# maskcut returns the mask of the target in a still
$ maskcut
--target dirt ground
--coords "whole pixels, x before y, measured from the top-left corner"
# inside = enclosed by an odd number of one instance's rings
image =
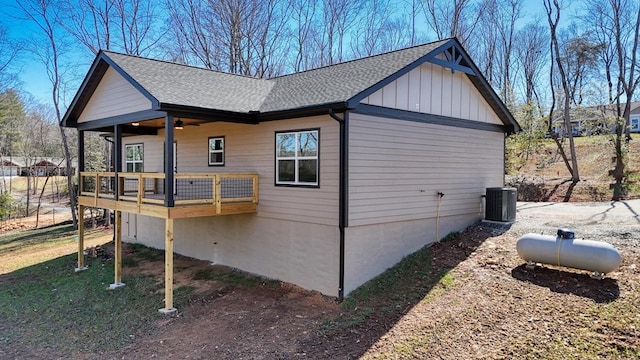
[[[518,203],[518,222],[509,226],[481,223],[471,227],[454,240],[436,244],[431,247],[433,273],[448,272],[453,283],[419,290],[423,296],[422,300],[397,311],[383,311],[383,303],[368,304],[374,311],[359,324],[329,331],[322,326],[326,319],[341,318],[341,308],[333,299],[289,285],[263,285],[247,289],[221,286],[192,280],[194,271],[209,265],[205,262],[180,257],[176,262],[176,285],[192,285],[197,289],[188,306],[181,308],[177,315],[158,320],[154,331],[136,340],[128,347],[98,357],[125,359],[153,358],[228,359],[308,359],[401,358],[481,359],[538,358],[536,354],[550,344],[570,344],[573,335],[595,321],[602,321],[601,331],[593,336],[604,337],[615,348],[640,349],[640,328],[631,327],[622,332],[607,324],[607,320],[590,314],[596,306],[612,304],[633,294],[640,286],[640,222],[637,212],[640,202],[636,200],[632,207],[625,203],[584,203],[580,204]],[[593,279],[584,271],[549,266],[528,270],[514,249],[517,238],[527,232],[554,233],[557,227],[575,227],[578,237],[604,240],[613,244],[622,252],[623,262],[619,269],[602,280]],[[142,270],[162,278],[162,262]],[[80,357],[95,358],[93,354],[75,354]]]
[[[640,350],[640,326],[632,325],[622,330],[602,315],[601,311],[615,311],[617,303],[639,302],[640,276],[640,200],[614,203],[518,203],[517,221],[511,225],[477,223],[452,240],[435,244],[429,248],[432,259],[430,274],[447,274],[437,285],[405,290],[417,292],[419,300],[389,310],[386,300],[392,296],[373,297],[366,307],[371,310],[360,321],[346,326],[327,329],[328,319],[350,319],[359,309],[347,311],[334,299],[287,284],[268,282],[249,287],[226,285],[212,281],[193,280],[196,271],[213,267],[208,262],[177,256],[174,264],[176,288],[185,285],[196,289],[174,316],[159,316],[152,331],[138,336],[126,347],[104,354],[74,353],[70,357],[81,359],[353,359],[401,358],[450,359],[500,359],[545,357],[550,347],[573,349],[587,345],[575,344],[575,334],[602,339],[610,348]],[[622,267],[602,280],[593,279],[584,271],[549,266],[528,270],[515,251],[515,241],[528,232],[552,234],[560,227],[575,228],[577,237],[610,242],[620,250],[623,258]],[[125,276],[132,271],[149,273],[162,281],[164,274],[163,261],[156,261],[125,269]],[[595,322],[598,332],[584,334]],[[630,324],[640,324],[640,319],[631,319]],[[604,348],[601,358],[609,358]]]

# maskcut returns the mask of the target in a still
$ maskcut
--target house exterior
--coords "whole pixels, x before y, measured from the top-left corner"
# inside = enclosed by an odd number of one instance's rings
[[[165,301],[164,313],[172,311],[172,256],[175,252],[291,283],[340,298],[420,248],[482,218],[484,188],[504,185],[504,137],[521,129],[455,38],[271,79],[258,79],[103,51],[98,54],[62,122],[79,130],[80,207],[93,206],[115,209],[116,274],[113,287],[120,286],[121,241],[137,242],[166,250]],[[84,131],[110,132],[115,147],[115,172],[84,173]],[[83,231],[80,227],[78,267],[82,268]]]
[[[13,159],[13,157],[8,157],[2,156],[0,159],[1,163],[0,168],[0,176],[17,176],[21,174],[21,169],[24,165],[21,164],[18,159]]]
[[[571,131],[574,136],[591,135],[595,135],[605,133],[615,133],[615,120],[617,116],[617,106],[609,104],[607,105],[601,105],[585,107],[579,107],[571,110]],[[630,132],[635,133],[640,132],[640,101],[631,102],[630,121]],[[552,129],[558,136],[568,136],[568,132],[566,131],[562,117],[561,111],[555,111]]]

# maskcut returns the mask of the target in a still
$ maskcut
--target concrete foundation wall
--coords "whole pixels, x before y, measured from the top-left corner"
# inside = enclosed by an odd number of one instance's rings
[[[367,281],[380,274],[397,263],[406,256],[433,242],[438,238],[443,238],[452,231],[461,231],[481,218],[480,214],[465,214],[467,215],[450,216],[439,218],[439,234],[436,235],[436,218],[350,227],[346,229],[345,236],[345,294],[348,294]]]
[[[327,295],[338,296],[339,252],[339,232],[338,227],[258,217],[254,214],[239,215],[185,219],[176,219],[174,225],[174,251],[180,254],[235,268],[270,278],[289,282],[310,290],[316,290]],[[137,227],[146,231],[139,231],[135,241],[154,248],[164,249],[164,220],[137,215]]]

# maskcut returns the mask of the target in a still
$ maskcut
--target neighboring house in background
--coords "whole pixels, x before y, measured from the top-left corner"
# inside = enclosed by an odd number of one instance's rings
[[[23,157],[23,163],[27,165],[22,166],[20,174],[22,176],[27,176],[28,174],[39,177],[54,176],[66,176],[67,172],[66,161],[62,158],[48,158],[38,157],[30,159]],[[72,165],[71,174],[75,173],[77,164],[73,160]]]
[[[1,156],[0,159],[1,163],[0,170],[0,176],[19,176],[24,165],[17,160],[12,157]]]
[[[598,105],[590,107],[581,107],[571,110],[571,127],[574,136],[591,135],[595,135],[605,133],[615,133],[615,119],[617,115],[617,110],[615,105]],[[640,132],[640,101],[631,102],[630,123],[631,132]],[[560,136],[568,134],[564,130],[564,126],[561,111],[554,111],[553,131]]]
[[[65,176],[67,173],[66,162],[63,158],[47,157],[49,158],[39,157],[14,156],[10,157],[3,156],[1,161],[3,166],[0,166],[0,173],[4,172],[5,175],[20,176],[25,176],[29,175],[38,176]],[[75,172],[77,165],[75,159],[72,163],[72,173]]]
[[[79,146],[80,207],[93,206],[116,210],[116,273],[113,287],[120,287],[121,239],[166,250],[165,312],[173,311],[173,251],[312,289],[341,298],[421,247],[480,220],[486,187],[504,186],[505,136],[521,129],[456,39],[449,39],[271,79],[258,79],[115,53],[100,51],[63,119],[63,126],[78,128],[81,145],[85,131],[112,132],[117,172],[84,173],[84,146]],[[83,227],[80,228],[78,267],[82,268]]]

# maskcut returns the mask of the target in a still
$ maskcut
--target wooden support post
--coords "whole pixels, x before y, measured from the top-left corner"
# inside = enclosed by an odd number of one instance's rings
[[[113,290],[125,286],[125,285],[121,280],[122,258],[122,242],[121,215],[121,211],[116,210],[115,214],[114,237],[114,283],[109,285],[109,289]]]
[[[87,270],[87,266],[85,266],[84,259],[84,205],[78,205],[78,256],[77,267],[75,268],[75,272],[79,272],[82,271]]]
[[[165,236],[165,307],[160,309],[159,312],[166,314],[176,313],[177,309],[173,307],[173,251],[174,229],[174,221],[171,217],[165,220],[166,231]]]
[[[220,214],[221,212],[221,203],[222,205],[221,198],[222,197],[221,190],[221,176],[219,175],[215,175],[214,179],[215,187],[215,194],[216,214]]]
[[[258,193],[259,189],[258,184],[258,177],[259,176],[255,175],[253,177],[252,175],[253,193],[253,203],[256,204],[258,203]]]

